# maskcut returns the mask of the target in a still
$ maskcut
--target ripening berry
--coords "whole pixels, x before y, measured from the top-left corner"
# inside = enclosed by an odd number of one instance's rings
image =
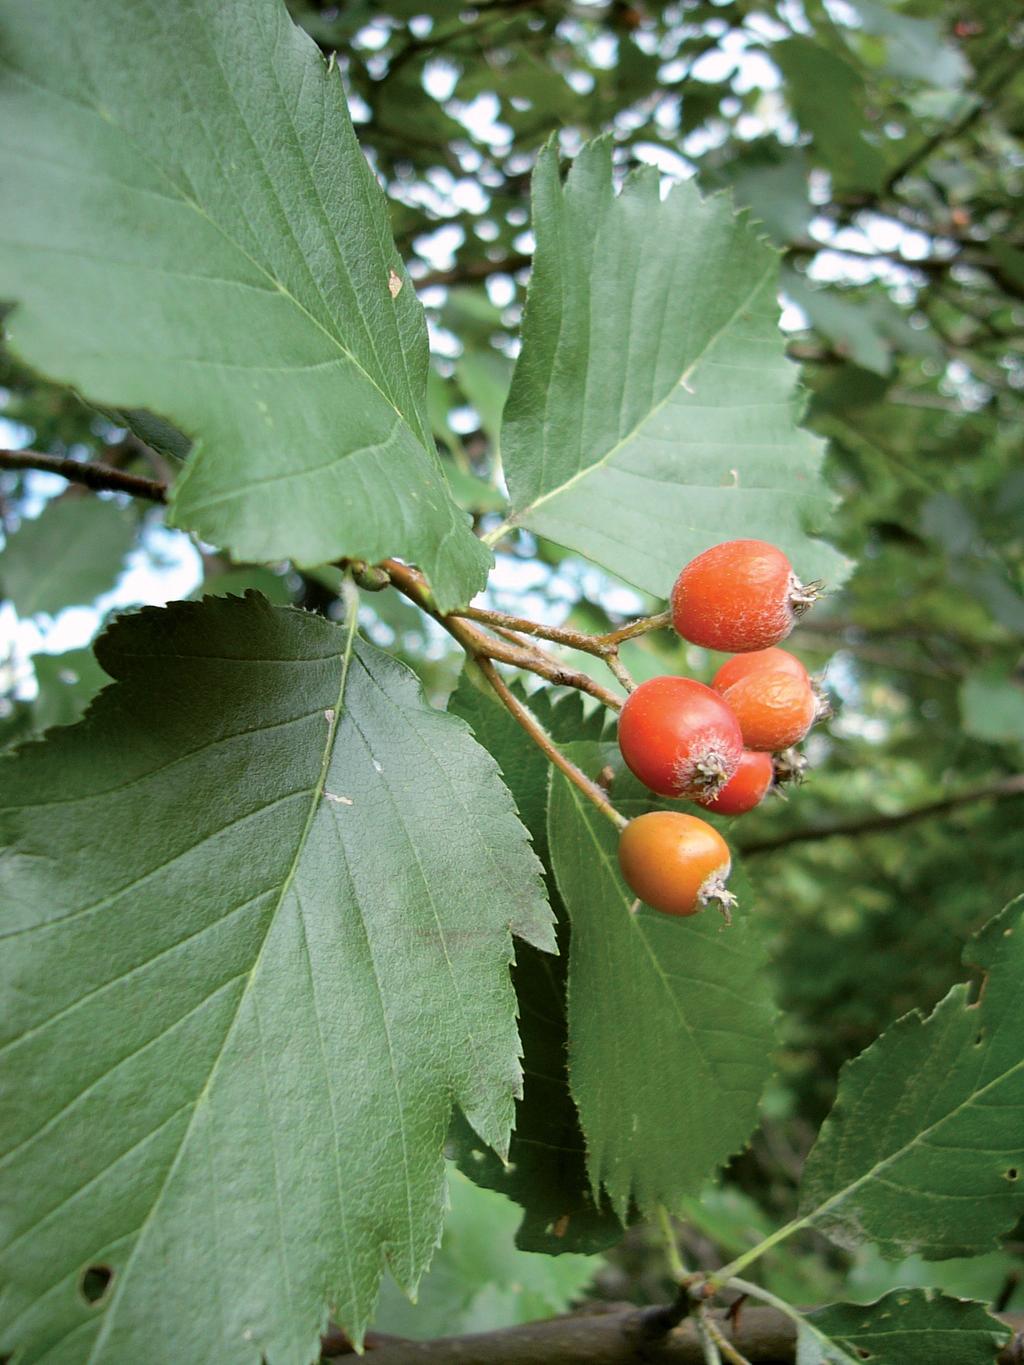
[[[816,718],[817,701],[809,683],[788,673],[762,671],[750,674],[736,682],[724,692],[723,699],[733,711],[739,723],[745,746],[750,749],[774,752],[788,748],[803,739]]]
[[[763,650],[778,643],[790,633],[798,615],[805,611],[818,594],[819,585],[804,586],[795,575],[787,558],[780,549],[759,540],[734,540],[714,546],[691,561],[681,571],[672,590],[671,605],[674,628],[685,639],[702,647],[737,653]]]
[[[724,887],[731,867],[729,849],[721,835],[707,823],[699,818],[675,811],[654,811],[642,815],[631,821],[622,832],[619,845],[619,861],[624,880],[638,898],[653,908],[669,914],[684,916],[696,913],[712,900],[717,900],[728,922],[730,907],[736,900]]]
[[[740,679],[754,672],[767,671],[790,673],[806,682],[810,682],[808,671],[802,662],[788,651],[775,647],[736,655],[724,663],[715,674],[711,684],[714,690],[722,693]]]
[[[663,676],[643,682],[628,696],[619,718],[618,740],[624,761],[638,779],[656,793],[695,800],[717,796],[739,765],[743,744],[739,723],[721,696],[701,683],[683,677]]]
[[[707,809],[723,815],[739,815],[754,809],[764,798],[773,783],[774,773],[773,761],[770,754],[746,749],[743,754],[736,772],[716,798],[700,802]]]

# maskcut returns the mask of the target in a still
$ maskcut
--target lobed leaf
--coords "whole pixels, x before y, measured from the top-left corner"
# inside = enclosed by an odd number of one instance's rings
[[[843,573],[842,556],[806,533],[820,528],[832,503],[819,478],[821,443],[796,427],[795,371],[785,357],[776,302],[780,256],[721,195],[703,200],[692,183],[677,184],[663,201],[659,195],[659,173],[651,166],[632,173],[618,196],[613,189],[611,144],[602,139],[583,148],[562,186],[556,148],[549,144],[538,159],[533,190],[535,253],[519,355],[505,412],[500,448],[514,510],[510,520],[583,554],[645,590],[664,598],[683,562],[716,542],[743,535],[769,539],[787,550],[801,576],[836,581]]]
[[[278,0],[101,0],[70,8],[61,0],[9,0],[0,23],[0,166],[6,189],[0,244],[0,296],[20,301],[8,322],[11,344],[27,362],[105,405],[153,410],[196,441],[186,467],[171,491],[171,519],[245,561],[291,560],[311,566],[345,555],[376,560],[395,553],[417,561],[428,573],[443,609],[465,602],[484,584],[490,558],[449,496],[425,418],[427,338],[423,313],[390,236],[384,198],[356,141],[339,77]]]
[[[98,659],[114,678],[80,724],[0,759],[0,897],[3,943],[0,978],[7,1006],[0,1035],[0,1352],[94,1362],[205,1360],[300,1365],[312,1359],[328,1309],[358,1339],[371,1312],[385,1259],[402,1286],[413,1289],[439,1237],[443,1199],[442,1145],[454,1101],[483,1141],[505,1152],[520,1080],[509,928],[544,949],[554,945],[536,863],[495,766],[461,722],[427,707],[413,674],[345,629],[251,595],[150,609],[119,619],[97,644]],[[83,1276],[95,1265],[113,1272],[107,1295],[94,1306],[82,1297]]]
[[[883,1254],[893,1259],[917,1253],[930,1260],[967,1256],[991,1250],[998,1235],[1010,1229],[1024,1210],[1024,1013],[1024,907],[1019,899],[990,921],[965,952],[965,963],[985,973],[978,998],[972,1002],[967,984],[955,986],[926,1019],[916,1012],[904,1017],[842,1071],[836,1102],[808,1157],[802,1180],[800,1215],[842,1246],[853,1247],[866,1240],[875,1242]]]

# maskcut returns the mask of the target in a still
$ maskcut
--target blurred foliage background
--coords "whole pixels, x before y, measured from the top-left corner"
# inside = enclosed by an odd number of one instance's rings
[[[587,137],[609,132],[622,172],[639,161],[736,197],[782,251],[782,323],[806,390],[806,425],[828,441],[830,480],[840,500],[829,535],[857,566],[792,637],[791,645],[825,680],[836,716],[809,741],[807,783],[729,829],[771,940],[784,1043],[761,1132],[718,1189],[695,1201],[683,1236],[689,1253],[712,1266],[792,1214],[795,1174],[832,1097],[839,1067],[907,1009],[930,1007],[959,976],[964,941],[1022,886],[1024,802],[1024,466],[1020,458],[1024,392],[1024,25],[1018,0],[610,0],[489,0],[463,7],[438,0],[290,1],[292,14],[341,68],[361,143],[389,194],[396,238],[427,307],[432,337],[431,420],[456,496],[481,528],[494,524],[504,503],[497,433],[530,268],[529,175],[537,150],[552,135],[569,157]],[[110,611],[199,592],[260,591],[325,613],[335,611],[336,572],[237,567],[160,525],[160,510],[86,493],[46,474],[0,475],[0,741],[6,744],[77,717],[104,680],[87,647]],[[567,1265],[537,1290],[510,1244],[515,1224],[465,1193],[461,1182],[439,1267],[441,1307],[426,1294],[423,1332],[500,1324],[560,1308],[597,1270],[596,1293],[642,1301],[665,1294],[664,1270],[647,1231],[635,1229],[599,1269]],[[168,479],[185,452],[182,439],[148,414],[99,412],[0,353],[0,445],[98,459]],[[813,1237],[766,1258],[766,1284],[797,1302],[821,1302],[846,1277],[846,1293],[868,1299],[898,1283],[941,1283],[956,1292],[1021,1308],[1022,1230],[1001,1251],[966,1264],[887,1266],[865,1252],[852,1262]],[[659,605],[523,532],[502,546],[488,600],[503,609],[596,630]],[[407,603],[388,592],[364,598],[364,629],[416,668],[432,698],[443,703],[457,681],[462,657]],[[717,660],[660,634],[629,645],[623,658],[639,677],[674,669],[707,679]],[[492,1263],[472,1250],[483,1226],[508,1244]]]

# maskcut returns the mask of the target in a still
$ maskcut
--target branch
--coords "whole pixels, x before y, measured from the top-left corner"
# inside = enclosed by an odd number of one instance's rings
[[[0,450],[0,469],[35,470],[56,474],[72,482],[80,484],[97,491],[121,492],[160,503],[167,502],[167,485],[159,481],[131,474],[107,465],[54,456],[27,450],[16,451]]]
[[[397,1341],[379,1338],[367,1351],[374,1365],[550,1365],[554,1361],[561,1365],[703,1365],[705,1357],[694,1320],[688,1320],[664,1335],[651,1328],[664,1308],[639,1309],[631,1306],[601,1313],[594,1311],[482,1333],[424,1341]],[[727,1317],[707,1318],[736,1354],[754,1365],[792,1365],[796,1358],[796,1323],[773,1308],[746,1307],[738,1324],[730,1325]],[[1001,1320],[1018,1333],[1024,1328],[1024,1314],[1003,1314]],[[998,1357],[999,1365],[1012,1365],[1014,1348],[1011,1344]],[[351,1354],[343,1349],[328,1359]]]
[[[770,838],[739,844],[739,851],[745,855],[773,852],[797,843],[815,841],[837,837],[853,837],[892,830],[934,816],[940,815],[964,805],[987,799],[1005,799],[1024,795],[1024,774],[1018,774],[983,785],[967,789],[954,795],[895,814],[874,816],[825,827],[791,830]]]

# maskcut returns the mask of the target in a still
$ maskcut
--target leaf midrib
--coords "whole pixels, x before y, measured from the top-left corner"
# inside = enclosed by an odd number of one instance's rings
[[[238,1022],[244,1002],[256,977],[280,909],[291,887],[310,836],[329,772],[339,720],[342,710],[353,648],[358,615],[354,602],[350,601],[346,633],[341,658],[342,663],[339,690],[328,724],[328,732],[317,780],[311,792],[309,811],[264,934],[225,1032],[223,1040],[204,1083],[195,1101],[191,1116],[147,1216],[141,1224],[123,1268],[117,1277],[113,1294],[104,1314],[103,1325],[90,1350],[85,1365],[93,1365],[114,1323],[117,1305],[127,1283],[136,1252],[139,1248],[188,1147],[195,1122],[204,1100],[211,1090],[221,1063]]]

